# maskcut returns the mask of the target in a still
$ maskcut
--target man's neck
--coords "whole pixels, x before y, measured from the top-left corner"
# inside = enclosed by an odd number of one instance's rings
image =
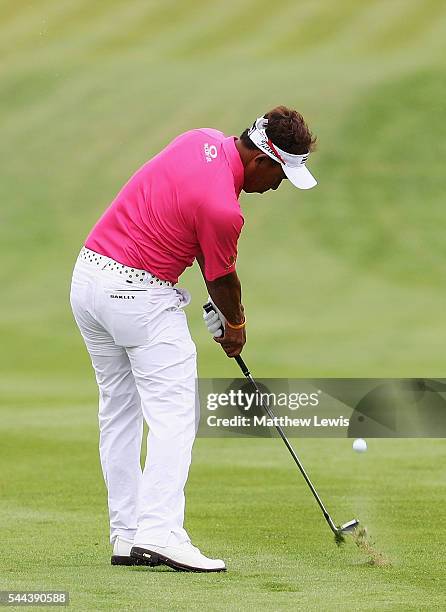
[[[240,156],[243,166],[246,167],[251,160],[260,153],[258,149],[248,149],[238,137],[235,141],[235,145]]]

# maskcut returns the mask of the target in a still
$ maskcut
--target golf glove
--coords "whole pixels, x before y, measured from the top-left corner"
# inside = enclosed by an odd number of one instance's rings
[[[213,311],[209,312],[204,311],[203,316],[204,321],[210,334],[212,334],[216,339],[222,336],[224,332],[221,330],[224,330],[226,321],[224,316],[214,303],[208,295],[208,303],[212,304]]]

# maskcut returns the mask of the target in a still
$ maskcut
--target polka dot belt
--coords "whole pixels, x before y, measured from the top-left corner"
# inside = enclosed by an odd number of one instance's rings
[[[121,279],[130,284],[136,284],[144,282],[146,284],[157,286],[165,286],[172,287],[173,283],[159,278],[147,271],[130,267],[122,264],[106,256],[97,253],[84,246],[81,250],[79,255],[79,259],[107,271],[112,272],[121,277]]]

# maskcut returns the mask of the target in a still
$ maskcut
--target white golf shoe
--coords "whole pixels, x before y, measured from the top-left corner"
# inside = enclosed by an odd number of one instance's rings
[[[131,550],[131,558],[135,560],[138,565],[145,565],[152,566],[162,564],[166,565],[178,571],[203,572],[215,572],[226,571],[226,567],[224,561],[217,559],[211,559],[202,554],[200,550],[189,542],[187,542],[179,546],[167,546],[163,547],[154,545],[135,545]]]
[[[111,559],[111,565],[137,565],[139,564],[138,560],[131,557],[130,552],[133,545],[133,541],[124,538],[120,536],[117,536],[114,542],[113,549],[113,553]]]

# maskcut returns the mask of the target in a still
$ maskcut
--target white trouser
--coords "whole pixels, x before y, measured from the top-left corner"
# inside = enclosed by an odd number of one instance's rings
[[[134,541],[136,545],[177,545],[190,539],[183,528],[184,512],[184,489],[191,460],[191,451],[198,425],[199,411],[196,390],[196,349],[189,332],[183,307],[189,300],[187,292],[171,287],[150,286],[148,280],[133,287],[113,273],[78,259],[73,274],[70,300],[74,315],[90,355],[99,389],[100,460],[107,489],[110,521],[110,540],[112,544],[118,535]],[[142,472],[140,458],[144,417],[149,427],[147,458]]]

